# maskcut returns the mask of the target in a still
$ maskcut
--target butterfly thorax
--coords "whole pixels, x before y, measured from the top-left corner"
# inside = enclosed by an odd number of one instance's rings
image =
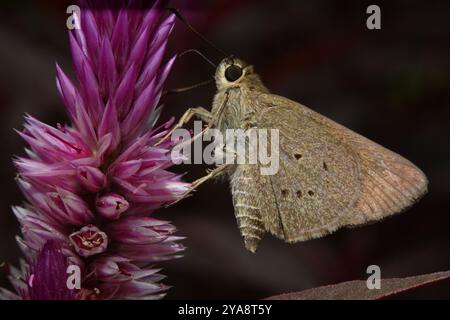
[[[242,128],[246,129],[252,126],[252,120],[256,114],[261,111],[262,106],[256,103],[255,97],[261,94],[270,92],[264,85],[258,75],[254,73],[253,67],[238,59],[234,58],[227,58],[222,61],[217,69],[215,77],[218,90],[214,98],[212,110],[212,115],[216,122],[215,126],[221,130]],[[238,70],[231,70],[236,67]],[[238,74],[232,74],[233,71]]]

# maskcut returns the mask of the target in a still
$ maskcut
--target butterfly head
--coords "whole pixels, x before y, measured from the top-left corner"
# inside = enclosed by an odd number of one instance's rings
[[[247,76],[253,73],[253,67],[249,65],[240,59],[231,56],[223,59],[218,66],[216,70],[215,78],[217,87],[219,90],[228,88],[240,85],[247,79]]]

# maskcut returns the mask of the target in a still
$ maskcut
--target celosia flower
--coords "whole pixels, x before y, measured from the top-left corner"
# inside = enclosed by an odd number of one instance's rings
[[[165,15],[162,2],[157,1],[151,9],[136,8],[137,1],[121,2],[120,8],[107,8],[104,1],[81,2],[81,15],[77,18],[81,28],[72,30],[69,34],[73,63],[78,85],[74,84],[57,64],[56,68],[58,89],[71,120],[71,125],[59,125],[55,128],[27,115],[24,130],[19,133],[28,144],[27,157],[20,157],[14,160],[19,172],[17,181],[29,204],[24,207],[15,207],[14,211],[21,225],[22,236],[18,241],[28,264],[24,272],[34,275],[31,282],[22,275],[22,280],[15,274],[13,283],[23,299],[50,298],[51,294],[40,289],[58,288],[60,283],[47,283],[52,277],[42,276],[42,269],[62,266],[54,252],[56,247],[67,259],[67,263],[79,266],[82,272],[82,289],[76,292],[75,297],[82,299],[158,298],[164,295],[165,286],[159,282],[163,278],[153,264],[162,260],[174,258],[184,248],[177,241],[181,239],[173,235],[175,228],[167,222],[148,217],[154,210],[181,197],[188,189],[189,185],[181,181],[180,176],[167,170],[172,165],[169,149],[174,146],[168,141],[155,146],[169,129],[170,122],[158,129],[152,128],[159,114],[158,104],[164,82],[175,59],[162,64],[168,38],[174,24],[174,15]],[[73,296],[55,292],[52,297],[68,298]],[[12,298],[12,294],[3,290],[2,298]]]

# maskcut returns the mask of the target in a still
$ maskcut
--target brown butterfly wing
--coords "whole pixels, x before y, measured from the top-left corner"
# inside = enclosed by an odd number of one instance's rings
[[[406,159],[321,115],[302,105],[286,98],[270,94],[259,94],[257,101],[262,109],[255,120],[259,128],[279,129],[280,139],[280,165],[278,173],[269,177],[271,190],[275,199],[275,210],[269,206],[261,207],[261,217],[267,230],[276,236],[290,242],[300,241],[322,236],[333,231],[342,226],[356,225],[377,220],[401,211],[410,206],[427,191],[427,180],[423,172]]]

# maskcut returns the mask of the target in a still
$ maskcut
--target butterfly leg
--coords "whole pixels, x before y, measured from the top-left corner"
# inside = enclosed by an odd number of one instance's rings
[[[219,166],[212,170],[208,170],[206,175],[194,181],[191,185],[191,186],[180,198],[173,202],[166,205],[166,207],[170,206],[174,204],[187,197],[193,191],[199,187],[200,185],[209,180],[219,176],[225,173],[226,172],[229,165],[227,164],[223,164]]]
[[[198,107],[194,108],[189,108],[183,115],[179,120],[177,124],[159,141],[154,145],[157,146],[163,142],[169,137],[170,137],[175,130],[180,128],[182,127],[191,120],[193,116],[197,117],[201,120],[205,122],[210,123],[212,122],[213,118],[212,114],[209,111],[202,107]]]
[[[228,164],[222,164],[214,169],[210,170],[207,171],[207,175],[204,176],[194,181],[191,186],[189,192],[190,192],[194,190],[199,186],[205,182],[209,180],[217,177],[225,173],[227,168],[228,168]]]

